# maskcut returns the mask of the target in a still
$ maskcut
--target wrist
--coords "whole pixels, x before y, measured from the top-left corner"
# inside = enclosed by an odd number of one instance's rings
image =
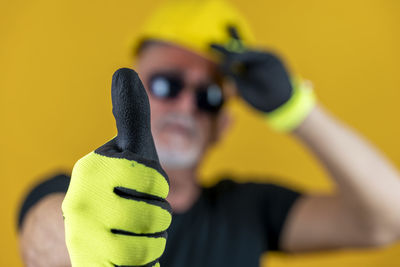
[[[266,120],[270,127],[276,131],[281,132],[290,132],[297,128],[308,116],[316,105],[316,96],[314,92],[313,88],[310,82],[301,80],[299,81],[293,81],[293,91],[291,96],[288,101],[276,109],[271,112],[265,114]]]

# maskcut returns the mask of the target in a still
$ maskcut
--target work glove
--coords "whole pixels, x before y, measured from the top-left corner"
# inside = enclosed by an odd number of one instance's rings
[[[160,165],[151,133],[149,102],[144,88],[136,72],[129,69],[120,69],[115,72],[112,81],[112,96],[113,112],[116,122],[118,133],[116,137],[99,148],[80,159],[74,166],[68,191],[62,205],[65,227],[66,242],[71,261],[73,267],[126,266],[159,266],[158,260],[164,251],[167,236],[166,231],[171,222],[171,208],[165,199],[168,195],[169,185],[167,176]]]
[[[263,113],[271,127],[278,131],[288,132],[296,128],[307,116],[315,105],[315,97],[310,83],[299,79],[292,79],[288,73],[287,69],[279,58],[274,54],[267,52],[250,49],[244,46],[235,28],[229,26],[228,30],[230,37],[230,41],[226,44],[211,44],[211,48],[218,53],[220,60],[220,66],[223,73],[232,79],[236,86],[241,97],[252,106]]]

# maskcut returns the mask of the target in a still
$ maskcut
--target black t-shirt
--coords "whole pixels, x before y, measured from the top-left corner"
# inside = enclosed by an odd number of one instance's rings
[[[210,188],[202,188],[202,192],[199,198],[189,210],[180,214],[173,214],[172,224],[168,230],[168,238],[165,252],[160,260],[161,266],[168,267],[206,266],[213,267],[259,266],[260,255],[267,251],[279,250],[279,238],[287,215],[293,204],[300,194],[286,188],[269,184],[245,183],[237,183],[230,180],[223,180]],[[19,228],[22,223],[26,212],[43,197],[54,192],[66,192],[69,184],[69,177],[65,175],[59,175],[36,186],[27,197],[22,206],[19,218]]]

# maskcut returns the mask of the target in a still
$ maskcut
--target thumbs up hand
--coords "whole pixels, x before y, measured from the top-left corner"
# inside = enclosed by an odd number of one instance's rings
[[[165,199],[168,195],[169,185],[167,176],[160,165],[151,133],[150,124],[150,112],[148,99],[144,88],[136,72],[129,69],[118,69],[113,76],[112,85],[112,95],[113,111],[118,131],[117,137],[80,159],[74,166],[70,186],[62,206],[65,225],[66,242],[73,267],[110,266],[159,266],[158,260],[163,253],[166,243],[166,231],[171,222],[171,208]]]

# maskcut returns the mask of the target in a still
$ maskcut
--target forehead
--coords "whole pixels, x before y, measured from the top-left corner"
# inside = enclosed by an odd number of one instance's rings
[[[152,73],[164,71],[178,71],[183,73],[185,77],[191,80],[213,80],[218,78],[219,74],[217,66],[214,62],[190,51],[180,47],[162,43],[157,43],[151,45],[142,51],[138,58],[138,71],[141,76],[145,78]]]

